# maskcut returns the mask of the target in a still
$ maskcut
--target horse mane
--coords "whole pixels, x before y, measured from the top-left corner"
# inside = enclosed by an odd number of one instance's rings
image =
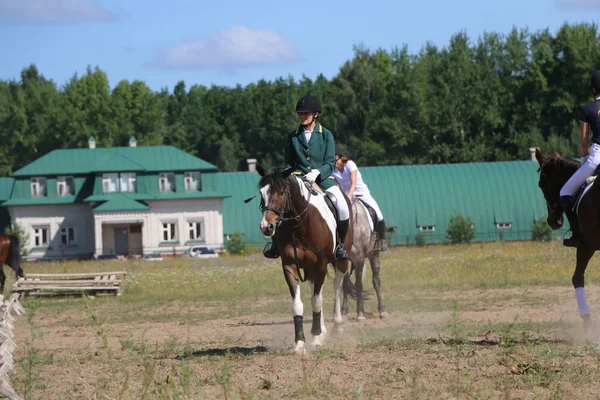
[[[20,255],[20,240],[18,236],[14,234],[9,234],[10,240],[10,253],[14,255]]]
[[[274,169],[267,171],[261,178],[258,185],[259,189],[267,185],[271,185],[269,187],[284,188],[288,186],[288,180],[283,177],[283,168],[274,168]]]
[[[563,169],[576,170],[580,167],[581,163],[577,161],[570,158],[564,157],[556,157],[550,156],[545,159],[543,164],[537,169],[539,173],[543,167],[547,166],[554,167],[559,169]]]

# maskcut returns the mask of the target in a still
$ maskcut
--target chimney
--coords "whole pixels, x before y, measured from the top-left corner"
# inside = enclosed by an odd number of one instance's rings
[[[132,136],[129,141],[129,147],[136,147],[137,143],[136,138]]]
[[[92,149],[96,148],[96,141],[94,137],[92,136],[90,136],[88,140],[88,144],[90,149]]]
[[[253,158],[249,158],[248,160],[247,158],[248,170],[249,171],[253,172],[257,170],[256,169],[257,159]]]
[[[534,147],[530,147],[529,149],[531,161],[537,161],[535,152],[536,148]]]

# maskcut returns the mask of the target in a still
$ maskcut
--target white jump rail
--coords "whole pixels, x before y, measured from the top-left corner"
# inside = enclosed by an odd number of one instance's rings
[[[12,388],[8,374],[14,370],[14,365],[12,353],[17,346],[14,339],[14,319],[13,312],[19,315],[23,314],[25,310],[19,302],[19,294],[13,294],[8,300],[4,301],[2,295],[0,295],[0,384],[0,392],[11,400],[23,400]]]
[[[123,281],[127,273],[123,271],[88,273],[54,274],[32,274],[28,273],[24,278],[19,278],[12,288],[12,292],[24,296],[44,296],[75,294],[86,293],[90,295],[97,295],[112,294],[118,296],[122,294],[122,289]]]

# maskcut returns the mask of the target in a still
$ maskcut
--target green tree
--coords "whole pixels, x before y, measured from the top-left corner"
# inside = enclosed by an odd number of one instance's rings
[[[457,213],[450,217],[449,223],[446,234],[447,238],[451,244],[467,244],[471,242],[474,237],[475,231],[473,223],[471,217],[465,217],[461,212],[457,212]]]

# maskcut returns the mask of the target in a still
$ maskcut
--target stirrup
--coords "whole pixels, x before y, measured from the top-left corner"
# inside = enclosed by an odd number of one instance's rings
[[[379,251],[383,252],[388,250],[388,243],[386,239],[380,239],[380,249]]]
[[[573,247],[577,248],[581,243],[581,238],[579,237],[575,237],[571,236],[570,238],[564,238],[563,236],[563,245],[567,247]]]
[[[275,247],[271,244],[269,248],[266,247],[270,245],[268,243],[263,250],[263,253],[264,257],[272,259],[275,259],[279,257],[279,253]]]
[[[335,258],[339,260],[346,260],[348,259],[348,255],[342,244],[338,244],[335,250]]]

